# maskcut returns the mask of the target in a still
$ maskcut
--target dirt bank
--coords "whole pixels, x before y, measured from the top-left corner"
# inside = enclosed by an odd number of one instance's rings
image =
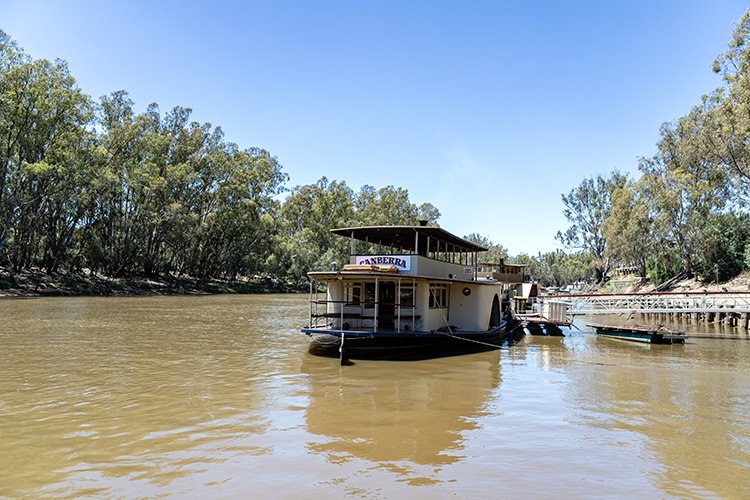
[[[0,268],[0,297],[67,296],[175,295],[231,293],[278,293],[297,292],[281,281],[271,278],[242,278],[235,280],[202,279],[187,277],[178,277],[170,276],[154,278],[135,277],[129,278],[115,278],[87,273],[73,274],[50,274],[39,271],[30,271],[14,274],[5,269]]]
[[[673,279],[663,283],[658,287],[649,282],[643,283],[637,276],[629,276],[621,278],[613,278],[602,286],[597,287],[596,291],[606,293],[647,293],[656,291],[667,292],[750,292],[750,272],[746,272],[738,276],[727,282],[721,283],[704,282],[696,278]]]

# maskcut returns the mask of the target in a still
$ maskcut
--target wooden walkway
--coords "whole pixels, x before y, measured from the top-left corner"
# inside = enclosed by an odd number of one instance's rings
[[[682,313],[745,314],[750,313],[750,292],[728,292],[724,293],[708,292],[661,292],[659,293],[594,294],[564,294],[540,297],[544,300],[566,301],[570,305],[569,314],[578,315],[648,313]]]

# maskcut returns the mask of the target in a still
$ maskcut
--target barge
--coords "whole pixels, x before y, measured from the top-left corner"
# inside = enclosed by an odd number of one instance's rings
[[[622,326],[595,324],[587,324],[587,326],[595,329],[597,335],[607,337],[630,341],[657,344],[684,344],[687,338],[683,331],[673,330],[660,325],[642,325]]]

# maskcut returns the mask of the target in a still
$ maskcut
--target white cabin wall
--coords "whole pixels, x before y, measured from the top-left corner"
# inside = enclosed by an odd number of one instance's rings
[[[449,287],[449,309],[429,309],[429,282],[419,280],[415,289],[415,309],[416,323],[412,323],[410,310],[406,308],[402,309],[401,327],[408,325],[409,330],[430,331],[445,327],[447,318],[449,325],[455,326],[464,331],[483,331],[488,329],[492,303],[496,293],[502,305],[503,294],[501,285],[459,282],[451,283]],[[329,320],[339,328],[339,317],[344,299],[344,281],[328,281],[326,297],[328,303],[325,311],[334,317]],[[346,329],[372,329],[374,325],[373,319],[358,319],[349,317],[345,319]],[[351,305],[344,308],[345,313],[374,316],[374,309],[362,309],[357,305]],[[472,292],[467,296],[463,295],[463,290],[467,286]],[[403,280],[404,285],[410,280]]]
[[[341,310],[343,299],[344,301],[343,292],[343,281],[332,281],[327,283],[327,302],[328,300],[326,311],[329,314],[339,314]]]
[[[462,264],[454,263],[450,263],[433,259],[422,256],[412,256],[412,270],[408,273],[424,276],[431,276],[449,278],[450,274],[454,278],[468,280],[473,279],[473,269],[470,265],[466,266]]]
[[[480,315],[481,307],[481,294],[477,289],[485,288],[474,285],[463,285],[459,283],[452,285],[450,291],[450,324],[456,326],[461,330],[472,331],[485,330],[487,325],[483,325],[484,318]],[[463,288],[468,288],[472,292],[467,296],[463,294]]]
[[[446,326],[446,319],[445,319],[448,315],[448,309],[431,309],[427,308],[427,324],[426,328],[428,331],[432,330],[436,330]],[[449,322],[450,325],[450,319]]]
[[[501,306],[503,297],[501,285],[465,285],[457,283],[451,286],[451,299],[450,324],[467,331],[483,331],[488,330],[493,301],[496,293]],[[472,292],[467,296],[463,294],[463,288],[468,288]]]

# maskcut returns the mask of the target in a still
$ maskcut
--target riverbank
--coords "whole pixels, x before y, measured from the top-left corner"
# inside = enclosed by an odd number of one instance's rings
[[[151,278],[140,277],[116,278],[88,273],[72,274],[51,274],[33,270],[14,274],[0,267],[0,297],[74,296],[115,296],[138,295],[187,295],[208,294],[293,293],[299,291],[287,286],[284,282],[270,277],[258,278],[239,278],[235,280],[204,279],[170,276]]]

